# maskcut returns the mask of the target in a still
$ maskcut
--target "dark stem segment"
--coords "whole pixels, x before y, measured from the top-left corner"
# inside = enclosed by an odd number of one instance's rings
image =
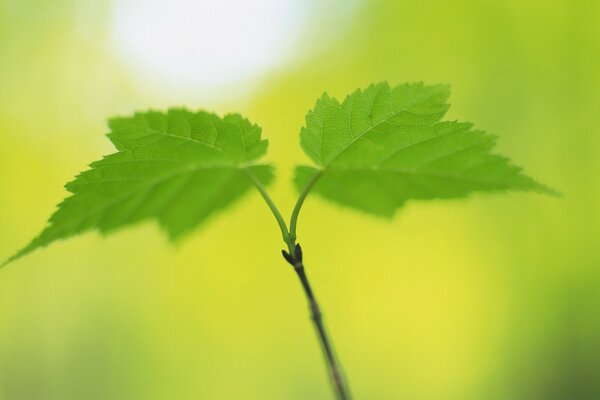
[[[342,374],[341,369],[335,355],[331,341],[328,336],[323,321],[323,317],[306,274],[302,259],[302,251],[300,245],[296,243],[293,255],[282,249],[282,253],[287,262],[291,264],[300,280],[309,304],[311,316],[318,338],[320,342],[324,357],[328,367],[330,379],[337,397],[340,400],[350,400],[350,393]]]

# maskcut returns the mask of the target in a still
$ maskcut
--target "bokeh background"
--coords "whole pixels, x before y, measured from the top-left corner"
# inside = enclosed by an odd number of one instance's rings
[[[392,221],[383,221],[309,197],[302,214],[298,233],[306,255],[308,269],[356,399],[466,400],[600,400],[600,137],[597,120],[600,107],[600,4],[597,0],[430,0],[426,1],[210,0],[0,0],[0,258],[8,256],[37,233],[66,192],[62,186],[90,162],[113,150],[104,135],[107,117],[140,110],[181,105],[224,112],[239,111],[261,125],[271,144],[268,160],[278,165],[279,179],[270,191],[287,215],[296,196],[290,183],[293,165],[307,161],[297,142],[304,115],[324,89],[338,98],[373,81],[451,83],[453,90],[450,118],[473,121],[478,127],[500,136],[499,149],[539,179],[565,193],[561,200],[531,194],[477,195],[466,201],[435,201],[408,204]],[[299,283],[280,255],[279,231],[259,196],[253,193],[175,246],[168,243],[154,223],[146,223],[104,238],[92,233],[38,251],[0,271],[0,400],[159,399],[328,399],[332,396]]]

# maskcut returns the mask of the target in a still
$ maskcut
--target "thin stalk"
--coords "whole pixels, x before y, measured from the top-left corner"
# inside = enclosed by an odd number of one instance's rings
[[[321,176],[324,170],[320,170],[312,176],[303,189],[296,203],[291,216],[290,223],[290,229],[289,233],[292,240],[295,242],[296,236],[297,222],[301,208],[308,194],[312,188],[316,183]]]
[[[258,190],[266,202],[273,214],[276,219],[282,234],[283,240],[287,245],[290,250],[294,247],[290,247],[290,235],[287,228],[285,221],[280,212],[263,185],[251,172],[244,168],[243,170]]]

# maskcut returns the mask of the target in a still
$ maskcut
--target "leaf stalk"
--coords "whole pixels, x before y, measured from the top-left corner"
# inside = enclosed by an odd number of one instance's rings
[[[324,170],[320,170],[312,176],[303,189],[296,203],[291,216],[290,221],[290,235],[295,243],[296,237],[297,222],[299,215],[300,211],[305,200],[308,194],[313,187],[322,175]]]

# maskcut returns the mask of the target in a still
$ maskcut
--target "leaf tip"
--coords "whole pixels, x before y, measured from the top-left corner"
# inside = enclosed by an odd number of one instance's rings
[[[34,249],[29,247],[31,246],[27,246],[21,250],[4,260],[0,263],[0,270],[1,270],[9,264],[10,264],[20,258],[29,253]]]
[[[538,183],[536,188],[534,190],[538,193],[547,195],[556,199],[562,199],[565,197],[563,193],[553,188],[543,184],[539,183]]]

